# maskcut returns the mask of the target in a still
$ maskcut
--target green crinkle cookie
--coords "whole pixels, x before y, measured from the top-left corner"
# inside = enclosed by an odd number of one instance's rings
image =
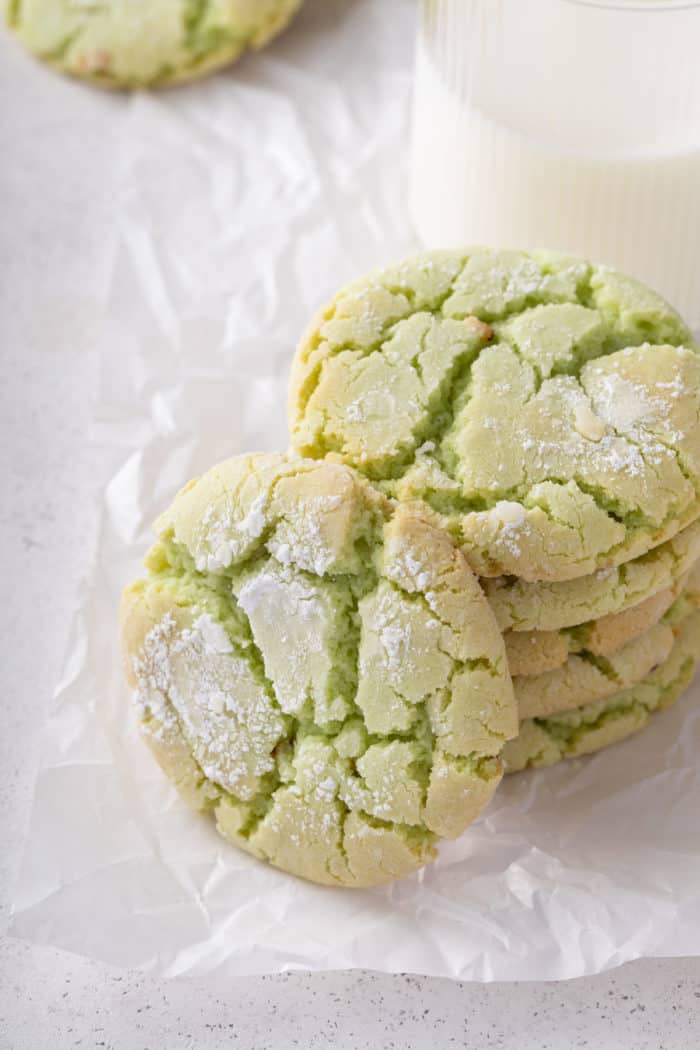
[[[128,676],[136,691],[142,729],[160,764],[193,806],[214,812],[221,834],[249,852],[285,870],[317,882],[358,886],[385,882],[416,870],[434,857],[437,839],[459,836],[489,800],[501,776],[500,756],[505,740],[517,733],[517,713],[500,633],[478,582],[449,536],[402,507],[395,507],[348,467],[274,455],[251,455],[228,460],[186,487],[156,524],[159,540],[146,558],[149,576],[128,588],[123,599],[122,634]]]
[[[564,665],[572,654],[586,653],[592,658],[610,656],[649,630],[663,618],[681,592],[682,580],[673,586],[663,589],[629,609],[585,622],[579,626],[558,631],[508,631],[504,637],[511,676],[529,676],[551,671]]]
[[[427,506],[459,538],[474,569],[483,576],[513,575],[529,581],[574,579],[635,558],[674,535],[700,514],[697,480],[700,475],[700,358],[690,333],[676,312],[649,288],[613,270],[556,254],[479,250],[425,254],[374,274],[343,289],[317,316],[301,341],[294,362],[289,401],[292,443],[305,456],[334,459],[355,466],[393,496]]]
[[[300,5],[301,0],[5,0],[5,17],[27,49],[62,72],[116,87],[138,87],[178,82],[201,76],[234,60],[247,48],[261,46],[284,27]]]
[[[592,753],[618,742],[645,727],[656,711],[670,706],[683,692],[691,682],[700,652],[700,612],[693,612],[680,623],[677,639],[668,658],[642,682],[609,698],[544,718],[525,719],[521,724],[519,735],[507,744],[503,754],[506,771],[511,773],[530,767],[553,765],[560,760]]]
[[[683,577],[670,586],[626,610],[583,623],[575,627],[557,631],[507,631],[504,637],[509,668],[512,676],[530,676],[543,674],[564,666],[572,654],[580,654],[592,664],[598,659],[615,656],[631,643],[642,638],[656,625],[663,624],[674,626],[700,606],[700,566],[696,565]]]
[[[535,675],[514,677],[514,687],[520,718],[542,718],[606,698],[639,683],[657,666],[667,659],[673,646],[674,638],[672,627],[665,623],[659,623],[606,657],[596,656],[587,651],[570,655],[561,667]]]
[[[501,630],[526,631],[553,631],[576,626],[597,618],[629,609],[660,591],[677,583],[694,565],[700,557],[700,522],[695,522],[669,540],[636,559],[577,579],[555,583],[535,583],[511,577],[481,580]]]

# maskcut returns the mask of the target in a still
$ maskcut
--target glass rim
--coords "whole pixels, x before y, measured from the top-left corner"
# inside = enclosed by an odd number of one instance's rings
[[[564,2],[580,6],[591,7],[609,10],[644,12],[650,14],[656,14],[667,13],[671,11],[700,7],[700,0],[564,0]]]

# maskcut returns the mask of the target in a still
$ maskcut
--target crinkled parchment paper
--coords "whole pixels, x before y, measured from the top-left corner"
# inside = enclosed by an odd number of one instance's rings
[[[440,861],[420,875],[385,889],[349,892],[315,887],[279,873],[229,846],[180,802],[142,745],[122,677],[116,637],[119,589],[136,573],[149,539],[149,524],[186,479],[231,453],[285,447],[285,383],[293,346],[309,314],[341,281],[413,248],[404,202],[413,5],[397,0],[329,0],[311,5],[274,47],[205,85],[130,101],[123,131],[124,167],[115,213],[118,244],[102,341],[102,386],[94,435],[100,459],[100,533],[76,613],[66,661],[45,737],[29,839],[17,892],[11,933],[97,958],[173,976],[218,970],[229,974],[354,967],[479,979],[554,979],[589,974],[644,955],[692,954],[700,951],[700,694],[697,687],[645,733],[599,756],[506,780],[487,813],[463,838],[442,848]]]

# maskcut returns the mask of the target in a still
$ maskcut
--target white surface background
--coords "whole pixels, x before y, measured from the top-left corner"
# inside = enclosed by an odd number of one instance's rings
[[[4,36],[0,41],[0,139],[6,160],[0,167],[0,456],[3,499],[0,505],[0,575],[6,596],[0,611],[3,662],[9,673],[0,725],[0,898],[6,902],[17,870],[37,758],[37,738],[61,657],[76,584],[93,536],[89,516],[90,468],[83,439],[90,420],[100,336],[99,294],[106,278],[111,234],[111,202],[125,100],[63,82],[34,66]],[[664,1050],[696,1046],[700,1017],[700,962],[639,963],[601,978],[556,985],[483,986],[357,973],[226,981],[166,982],[108,970],[78,958],[4,939],[0,948],[0,1048],[64,1046],[148,1047],[167,1032],[171,1046],[178,1047],[347,1046],[478,1046],[649,1048]],[[291,33],[302,33],[322,18],[340,17],[343,8],[378,0],[308,0],[307,9]],[[67,315],[62,301],[81,287],[83,306]],[[411,51],[406,19],[406,51]]]

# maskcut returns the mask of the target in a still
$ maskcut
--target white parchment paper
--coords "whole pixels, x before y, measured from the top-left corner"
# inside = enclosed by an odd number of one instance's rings
[[[479,979],[553,979],[589,974],[644,955],[700,954],[700,693],[697,686],[672,710],[656,717],[651,730],[597,757],[507,779],[485,816],[426,872],[382,890],[347,891],[319,888],[279,873],[225,844],[205,819],[191,814],[166,782],[139,739],[118,659],[117,610],[120,588],[136,573],[149,539],[149,524],[186,479],[232,453],[285,447],[285,381],[295,341],[312,310],[343,281],[414,248],[404,202],[413,5],[396,0],[328,0],[308,6],[294,29],[267,51],[208,83],[151,97],[133,97],[122,129],[124,166],[115,211],[118,244],[101,342],[102,386],[94,433],[99,469],[100,527],[95,556],[79,598],[68,653],[45,735],[30,832],[14,908],[11,933],[103,960],[170,975],[215,971],[233,974],[354,967]]]

